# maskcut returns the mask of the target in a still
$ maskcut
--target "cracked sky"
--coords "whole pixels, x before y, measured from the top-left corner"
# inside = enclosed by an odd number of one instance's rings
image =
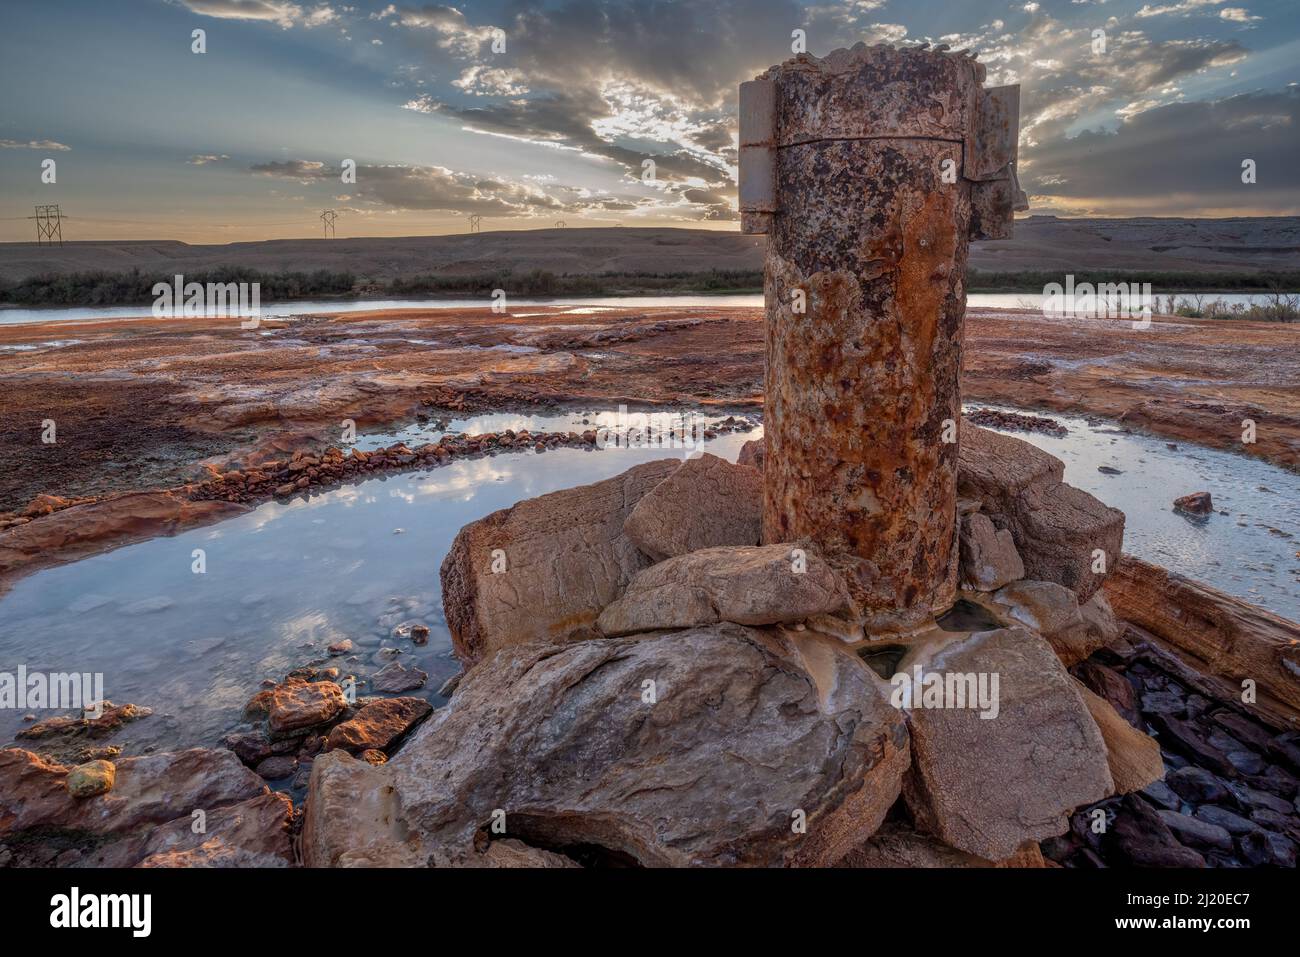
[[[1034,213],[1068,216],[1211,216],[1300,214],[1300,5],[1291,0],[1043,0],[1027,2],[880,0],[803,4],[788,0],[507,0],[458,4],[320,3],[284,0],[16,0],[0,11],[0,80],[6,95],[0,118],[0,240],[30,240],[32,204],[58,201],[78,239],[161,238],[219,242],[318,235],[321,209],[337,210],[339,236],[464,232],[473,213],[490,229],[617,224],[735,229],[736,85],[790,55],[792,30],[803,30],[814,55],[859,42],[942,42],[978,50],[993,83],[1022,84],[1021,177]],[[1241,184],[1241,162],[1256,160],[1257,183]],[[57,182],[40,182],[44,159],[55,159]],[[206,53],[192,52],[195,29],[205,30]],[[654,160],[654,182],[643,182],[645,160]],[[348,159],[355,163],[355,183],[342,180]]]

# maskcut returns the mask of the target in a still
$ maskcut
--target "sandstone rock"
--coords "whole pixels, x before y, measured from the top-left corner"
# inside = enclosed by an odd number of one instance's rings
[[[761,473],[764,468],[766,453],[765,440],[760,438],[747,441],[741,446],[737,458],[737,465],[746,466],[755,468]]]
[[[1092,572],[1098,549],[1105,554],[1105,569],[1110,570],[1118,563],[1122,552],[1124,516],[1121,511],[1106,506],[1088,493],[1065,484],[1031,486],[1017,497],[1010,525],[1028,578],[1058,583],[1073,590],[1081,601],[1086,601],[1100,588],[1105,576]]]
[[[1077,687],[1045,641],[1027,629],[1013,628],[931,638],[914,641],[899,663],[898,671],[909,676],[918,664],[927,672],[998,676],[998,714],[983,720],[975,707],[911,707],[906,713],[912,737],[912,764],[904,783],[904,796],[918,826],[951,846],[989,860],[1007,859],[1027,840],[1039,840],[1063,833],[1069,826],[1069,816],[1076,807],[1099,800],[1114,792],[1102,736],[1081,700]]]
[[[1183,496],[1175,499],[1173,504],[1175,510],[1193,515],[1210,515],[1214,510],[1211,493],[1203,491]]]
[[[381,700],[366,705],[359,710],[355,716],[333,728],[325,742],[325,749],[330,750],[341,748],[355,754],[370,749],[386,752],[433,709],[423,698],[402,697]]]
[[[1197,671],[1224,679],[1240,694],[1241,680],[1248,678],[1255,682],[1260,695],[1252,708],[1276,717],[1276,724],[1290,724],[1300,719],[1300,625],[1205,585],[1126,554],[1108,577],[1106,592],[1118,615],[1196,659]]]
[[[38,828],[54,831],[81,831],[99,834],[116,834],[188,816],[193,809],[209,809],[251,798],[266,792],[264,782],[242,764],[231,751],[199,749],[129,758],[117,761],[113,790],[88,800],[74,800],[64,784],[69,769],[20,749],[0,750],[0,841],[22,832]]]
[[[621,594],[631,576],[650,563],[623,531],[624,521],[643,496],[680,466],[678,460],[668,459],[639,465],[611,479],[526,500],[463,527],[457,535],[440,570],[444,609],[456,656],[468,667],[500,648],[528,642],[594,637],[594,622],[601,611]],[[494,556],[504,560],[504,569],[493,573]]]
[[[339,656],[349,654],[353,649],[354,645],[351,639],[344,639],[338,642],[330,644],[327,649],[328,654],[332,656]]]
[[[371,689],[376,692],[398,694],[423,687],[428,678],[427,673],[417,668],[409,668],[394,660],[372,676],[370,680]]]
[[[296,682],[282,684],[272,691],[267,713],[269,727],[273,733],[282,734],[309,728],[329,722],[347,710],[347,701],[340,686],[332,682]]]
[[[1108,703],[1079,682],[1077,688],[1105,743],[1109,770],[1114,783],[1115,793],[1122,794],[1140,790],[1164,777],[1165,771],[1158,743],[1126,721]]]
[[[106,760],[96,760],[75,767],[67,773],[66,784],[69,794],[75,798],[89,798],[112,790],[116,771],[115,764]]]
[[[291,755],[280,755],[267,758],[258,764],[255,770],[258,775],[266,780],[275,781],[286,779],[293,775],[298,767],[298,761]]]
[[[874,833],[895,798],[908,760],[903,718],[879,694],[875,677],[835,641],[810,635],[720,625],[656,636],[556,645],[536,644],[503,650],[468,672],[450,705],[435,713],[388,764],[373,769],[335,750],[315,763],[304,819],[303,854],[307,866],[420,863],[477,864],[476,841],[497,808],[505,811],[506,836],[549,851],[581,844],[601,854],[646,865],[827,864],[839,859]],[[646,701],[646,681],[654,681],[654,704]],[[807,824],[806,833],[795,833],[799,811]]]
[[[137,866],[149,868],[168,867],[289,867],[295,862],[290,838],[294,805],[285,794],[267,793],[243,802],[205,811],[204,833],[194,833],[192,817],[185,816],[153,830],[142,850],[143,856]]]
[[[723,546],[757,546],[762,539],[763,474],[748,466],[734,465],[716,456],[706,453],[697,458],[689,459],[642,498],[631,511],[624,526],[624,532],[641,551],[656,561],[702,549]]]
[[[990,512],[1003,516],[1014,511],[1013,501],[1025,490],[1036,487],[1049,487],[1063,482],[1064,465],[1060,460],[1025,441],[975,426],[963,417],[959,434],[958,493],[959,497],[977,500]]]
[[[245,765],[254,766],[272,755],[271,743],[259,732],[234,732],[226,735],[222,740],[222,744],[234,752]]]
[[[807,552],[803,572],[793,571],[792,545],[707,548],[669,559],[638,572],[621,598],[602,611],[596,626],[603,635],[616,636],[659,629],[687,628],[722,621],[758,625],[795,621],[840,609],[848,602],[847,590],[837,574],[813,552]]]
[[[1014,582],[997,591],[993,596],[993,601],[1006,607],[1010,617],[1048,638],[1084,625],[1076,597],[1069,589],[1050,581],[1027,580]]]
[[[961,587],[972,590],[992,591],[1024,577],[1024,568],[1010,531],[997,529],[986,515],[976,512],[962,518],[960,545],[960,575]]]

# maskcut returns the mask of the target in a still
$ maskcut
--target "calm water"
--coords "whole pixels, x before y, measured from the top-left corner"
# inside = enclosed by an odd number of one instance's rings
[[[242,706],[265,678],[279,678],[294,667],[324,662],[327,644],[347,637],[357,643],[355,657],[333,662],[361,677],[374,672],[396,648],[399,659],[431,674],[422,694],[436,702],[438,685],[457,670],[441,609],[438,568],[461,525],[525,498],[609,477],[639,462],[664,456],[659,451],[558,449],[541,454],[511,453],[371,480],[290,502],[271,502],[217,525],[143,543],[29,576],[0,602],[0,670],[103,672],[107,697],[154,707],[156,714],[127,728],[128,754],[145,748],[211,745],[237,720]],[[1300,618],[1300,476],[1245,457],[1183,445],[1171,451],[1163,440],[1123,434],[1070,417],[1057,417],[1072,431],[1063,438],[1019,434],[1065,460],[1067,480],[1127,512],[1126,549],[1293,618]],[[574,430],[613,422],[614,412],[544,416],[489,415],[449,422],[445,431]],[[1173,497],[1197,490],[1211,490],[1217,507],[1229,513],[1198,522],[1172,512]],[[429,427],[358,437],[363,449],[397,440],[426,441],[442,433]],[[425,647],[391,635],[395,626],[412,618],[428,624],[433,632]],[[744,441],[762,434],[760,430],[721,436],[707,450],[733,460]],[[22,726],[21,712],[0,710],[0,745]],[[207,574],[191,572],[192,550],[206,550]],[[1123,470],[1117,477],[1096,471],[1101,464]]]
[[[542,306],[573,308],[580,307],[577,311],[584,312],[623,307],[632,308],[684,307],[689,308],[733,307],[763,308],[762,294],[737,295],[626,296],[601,298],[509,299],[510,314],[518,315],[521,309]],[[329,314],[392,309],[413,309],[490,308],[491,300],[475,299],[322,300],[264,304],[261,311],[262,318],[298,316],[308,314]],[[134,306],[50,308],[34,309],[0,308],[0,324],[18,324],[40,322],[149,318],[148,307]],[[1043,295],[1031,292],[1017,293],[972,293],[966,298],[969,307],[1041,309]],[[1268,297],[1258,294],[1229,293],[1221,294],[1205,294],[1205,301],[1220,300],[1229,304],[1265,303]],[[1159,293],[1162,307],[1166,293]]]

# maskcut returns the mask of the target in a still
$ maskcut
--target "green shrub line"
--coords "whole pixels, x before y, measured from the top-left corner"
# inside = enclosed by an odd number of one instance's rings
[[[495,289],[504,289],[512,296],[537,298],[586,295],[603,297],[644,294],[751,294],[763,291],[763,275],[758,270],[723,270],[660,272],[606,272],[591,274],[562,274],[540,269],[517,273],[505,269],[472,274],[425,273],[380,281],[359,280],[353,273],[325,270],[271,273],[247,267],[218,267],[183,275],[185,283],[259,283],[262,303],[312,298],[490,297]],[[1149,283],[1156,294],[1178,293],[1160,311],[1191,317],[1266,319],[1296,322],[1300,296],[1284,293],[1300,289],[1300,271],[1277,270],[1243,273],[1131,271],[1127,272],[1084,271],[1073,273],[1076,283]],[[22,306],[107,306],[152,303],[155,283],[173,283],[174,276],[133,270],[119,272],[97,271],[35,276],[15,281],[0,281],[0,303]],[[967,291],[977,293],[1041,293],[1046,284],[1064,281],[1063,271],[970,271]],[[1273,293],[1269,303],[1231,306],[1209,297],[1210,293]]]

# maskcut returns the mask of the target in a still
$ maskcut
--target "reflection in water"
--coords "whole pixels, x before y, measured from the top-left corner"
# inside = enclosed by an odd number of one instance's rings
[[[1124,550],[1294,620],[1300,618],[1300,475],[1246,456],[1150,436],[1124,433],[1108,422],[1091,425],[1080,417],[1052,415],[1070,431],[1063,437],[1007,431],[1064,460],[1066,481],[1126,513]],[[1196,491],[1210,491],[1217,511],[1203,520],[1183,515],[1172,509],[1174,498]],[[1003,408],[981,403],[980,408]]]
[[[638,463],[666,457],[654,450],[594,451],[562,448],[541,454],[516,453],[459,461],[440,468],[372,479],[304,499],[267,502],[251,512],[218,525],[145,542],[65,566],[45,570],[20,581],[0,603],[0,670],[102,672],[108,698],[153,707],[155,715],[127,726],[120,738],[130,755],[149,747],[214,746],[264,679],[278,679],[297,666],[326,663],[326,646],[347,637],[355,642],[354,655],[328,662],[363,677],[386,664],[381,648],[401,648],[398,659],[431,675],[421,694],[438,705],[437,688],[457,670],[441,608],[438,569],[457,531],[466,523],[526,498],[610,477]],[[415,618],[432,629],[427,646],[390,636],[394,627]],[[708,451],[733,460],[744,442],[762,432],[725,435],[708,444]],[[0,708],[0,745],[24,725],[21,712]],[[206,551],[206,574],[193,575],[191,551],[199,547]],[[532,429],[557,428],[551,417],[531,417],[520,424]]]

